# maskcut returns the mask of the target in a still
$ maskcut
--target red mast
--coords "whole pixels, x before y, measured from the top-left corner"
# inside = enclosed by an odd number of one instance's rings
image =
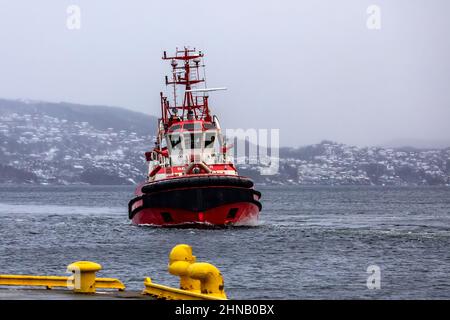
[[[169,100],[165,97],[161,91],[161,105],[162,121],[166,129],[173,122],[187,120],[198,120],[211,121],[208,105],[208,96],[204,94],[200,96],[195,94],[197,90],[192,87],[200,83],[205,82],[205,78],[200,78],[199,72],[199,68],[205,66],[201,63],[204,55],[201,51],[184,47],[183,51],[177,49],[174,56],[168,56],[165,50],[162,59],[165,60],[171,60],[172,72],[172,78],[170,81],[167,75],[165,79],[166,85],[173,85],[173,106],[171,106]],[[178,106],[177,97],[177,86],[184,86],[184,92],[183,103]],[[181,116],[177,115],[179,110],[181,110]]]

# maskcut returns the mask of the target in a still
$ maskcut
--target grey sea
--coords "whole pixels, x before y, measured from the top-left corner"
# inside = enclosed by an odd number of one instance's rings
[[[210,262],[217,266],[224,274],[226,291],[230,299],[450,299],[450,188],[446,187],[275,187],[261,186],[263,208],[258,226],[220,229],[170,229],[131,225],[127,215],[127,203],[134,190],[128,186],[23,186],[0,186],[0,274],[66,275],[66,266],[73,261],[89,260],[101,263],[103,268],[99,276],[120,278],[131,290],[142,290],[144,277],[151,277],[154,282],[176,286],[179,280],[167,272],[168,254],[173,246],[180,243],[190,243],[198,260]],[[379,268],[379,289],[373,289],[373,274],[367,272]]]

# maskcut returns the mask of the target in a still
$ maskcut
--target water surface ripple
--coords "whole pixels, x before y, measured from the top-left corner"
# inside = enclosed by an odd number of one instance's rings
[[[227,294],[233,299],[353,299],[357,298],[394,299],[428,298],[450,299],[450,187],[259,187],[263,195],[263,208],[259,227],[205,230],[201,229],[168,229],[132,226],[127,217],[127,203],[133,191],[133,187],[115,186],[0,186],[0,273],[65,275],[65,266],[76,260],[91,260],[101,263],[104,269],[98,275],[119,278],[131,289],[142,290],[144,277],[150,276],[155,282],[177,286],[178,280],[167,273],[167,260],[170,249],[179,242],[191,244],[199,261],[208,261],[218,266],[224,275]],[[366,285],[367,275],[366,270],[369,265],[381,266],[381,290],[368,290]]]

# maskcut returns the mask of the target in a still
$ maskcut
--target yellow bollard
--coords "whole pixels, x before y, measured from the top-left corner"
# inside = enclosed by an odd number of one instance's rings
[[[202,294],[212,295],[218,297],[227,299],[224,289],[224,283],[223,278],[220,272],[214,265],[207,263],[194,263],[189,266],[188,271],[188,276],[193,279],[196,279],[200,281],[201,291]]]
[[[188,270],[189,266],[196,261],[196,257],[192,255],[192,247],[188,245],[184,244],[179,244],[172,249],[169,255],[169,263],[168,267],[169,273],[180,277],[180,289],[189,291],[200,292],[200,282],[197,280],[189,278]]]
[[[169,261],[168,268],[170,273],[180,277],[180,289],[153,283],[149,277],[144,280],[144,287],[143,294],[151,295],[159,299],[192,300],[226,300],[227,297],[224,291],[224,283],[223,278],[219,270],[211,264],[207,263],[196,263],[196,257],[192,255],[192,247],[186,244],[179,244],[173,248],[169,255]]]
[[[95,293],[96,291],[95,285],[96,279],[96,272],[102,269],[101,265],[93,262],[87,261],[78,261],[71,264],[67,267],[67,271],[73,273],[74,275],[70,277],[68,281],[73,281],[73,291],[77,293]]]

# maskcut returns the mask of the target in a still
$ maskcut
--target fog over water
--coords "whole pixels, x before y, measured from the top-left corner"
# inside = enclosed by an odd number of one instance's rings
[[[203,50],[206,55],[208,87],[227,86],[229,91],[215,93],[211,98],[212,110],[219,115],[223,125],[236,128],[280,128],[281,144],[293,146],[315,143],[325,139],[360,145],[385,145],[450,146],[450,90],[450,44],[450,2],[443,0],[398,0],[242,1],[232,0],[224,2],[201,0],[187,3],[183,1],[146,1],[72,0],[49,1],[0,0],[0,98],[29,99],[120,106],[155,115],[159,113],[159,91],[163,89],[164,76],[169,70],[169,64],[161,60],[162,50],[173,51],[176,46],[191,45]],[[68,5],[78,5],[81,11],[81,29],[69,30],[66,25]],[[379,31],[367,28],[367,8],[374,3],[381,11]]]

